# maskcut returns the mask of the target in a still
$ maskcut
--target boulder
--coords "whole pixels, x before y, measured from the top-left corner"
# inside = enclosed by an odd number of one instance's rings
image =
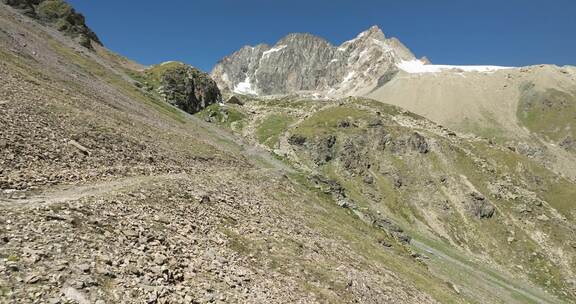
[[[303,146],[306,142],[306,137],[303,136],[298,134],[292,134],[288,139],[288,143],[289,143],[292,145]]]
[[[234,104],[242,106],[244,105],[244,103],[241,99],[236,96],[232,96],[225,102],[228,104]]]
[[[191,114],[198,112],[203,109],[212,104],[220,102],[222,99],[220,91],[215,83],[208,74],[190,66],[182,64],[174,67],[165,71],[161,77],[161,86],[158,90],[160,95],[164,96],[165,101]]]
[[[334,146],[336,142],[336,137],[333,135],[327,135],[329,136],[322,137],[316,140],[315,144],[311,148],[311,152],[314,163],[319,166],[327,163],[333,159],[334,155]]]
[[[466,204],[466,209],[469,214],[479,219],[485,219],[493,217],[495,213],[495,208],[482,194],[475,192],[469,193],[469,198]]]
[[[418,133],[415,132],[410,136],[409,141],[410,147],[415,151],[424,154],[429,152],[429,146],[426,140],[423,136]]]

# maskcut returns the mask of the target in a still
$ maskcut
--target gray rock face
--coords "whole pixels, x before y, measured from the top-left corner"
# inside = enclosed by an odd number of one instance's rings
[[[324,39],[308,34],[290,34],[276,43],[273,47],[263,44],[254,47],[246,46],[233,54],[223,59],[216,65],[211,74],[222,91],[247,94],[264,95],[284,94],[306,92],[318,92],[330,96],[342,96],[348,93],[384,84],[394,76],[398,70],[395,64],[401,61],[415,59],[414,55],[396,38],[386,38],[384,34],[378,27],[374,26],[359,35],[354,39],[345,42],[339,46],[334,46]]]
[[[161,86],[158,90],[168,103],[172,104],[191,114],[195,113],[203,109],[209,105],[222,101],[221,94],[216,84],[207,73],[202,72],[190,66],[182,65],[168,70],[161,77]]]
[[[469,195],[470,199],[466,203],[466,208],[469,213],[475,217],[479,219],[485,219],[493,217],[495,213],[495,208],[485,197],[478,193],[473,192]]]

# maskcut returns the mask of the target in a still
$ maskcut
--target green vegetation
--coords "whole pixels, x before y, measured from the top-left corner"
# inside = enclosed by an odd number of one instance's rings
[[[40,3],[37,8],[37,13],[40,18],[47,20],[51,20],[64,18],[72,13],[72,7],[63,0],[48,0]]]
[[[273,114],[266,117],[258,127],[256,130],[256,135],[259,142],[266,145],[271,148],[275,147],[278,142],[280,136],[288,127],[293,120],[292,117],[285,114]]]
[[[223,106],[219,104],[212,104],[207,107],[201,111],[195,114],[197,116],[205,120],[219,125],[227,128],[231,128],[234,123],[237,129],[241,129],[242,125],[242,121],[246,118],[246,115],[237,109],[233,107],[229,106]]]
[[[312,137],[318,135],[334,133],[340,121],[347,120],[355,121],[358,120],[366,120],[374,116],[369,112],[350,105],[344,106],[336,106],[321,110],[315,113],[297,126],[294,133],[302,135],[306,137]]]
[[[307,215],[306,220],[308,224],[326,235],[342,240],[360,255],[353,262],[361,270],[365,268],[370,269],[376,265],[383,267],[401,275],[412,283],[420,290],[424,290],[442,303],[461,303],[461,298],[449,290],[448,286],[438,283],[437,278],[433,277],[426,269],[426,267],[409,257],[407,249],[398,243],[389,235],[383,231],[365,224],[362,220],[355,216],[347,209],[338,207],[329,195],[322,192],[311,185],[306,178],[300,174],[296,174],[289,177],[299,186],[298,192],[306,197],[305,204],[298,203],[298,208],[302,208]],[[344,286],[336,284],[335,289],[340,296],[347,294]],[[334,275],[327,271],[331,268],[327,265],[320,268],[322,275],[330,277]],[[379,243],[380,239],[395,245],[388,249],[384,249]],[[301,201],[299,199],[291,198],[290,203]],[[309,204],[310,199],[315,200],[315,204]],[[333,281],[337,283],[338,279],[334,277]]]
[[[517,115],[521,123],[531,131],[537,134],[554,141],[560,141],[569,136],[576,139],[576,96],[571,94],[554,89],[547,89],[543,91],[537,91],[529,85],[523,92],[518,109]]]
[[[179,62],[166,62],[166,63],[155,65],[141,72],[137,71],[131,71],[130,75],[136,80],[149,87],[151,91],[155,91],[161,86],[162,76],[168,72],[180,68],[187,66],[183,63]]]

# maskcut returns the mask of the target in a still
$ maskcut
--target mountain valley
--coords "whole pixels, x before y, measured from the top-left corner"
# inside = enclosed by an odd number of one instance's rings
[[[310,34],[290,34],[273,45],[247,46],[220,61],[209,74],[173,60],[147,67],[107,50],[79,13],[62,0],[2,0],[0,10],[0,303],[545,303],[573,303],[576,299],[576,67],[547,65],[515,67],[435,65],[425,58],[419,59],[396,38],[387,38],[377,25],[338,46]]]

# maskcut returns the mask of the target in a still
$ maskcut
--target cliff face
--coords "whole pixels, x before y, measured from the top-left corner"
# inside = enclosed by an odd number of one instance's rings
[[[396,38],[386,38],[384,34],[378,27],[374,26],[359,35],[354,39],[345,42],[339,46],[333,46],[324,39],[308,34],[290,34],[279,41],[272,47],[263,44],[255,47],[247,46],[220,61],[212,71],[212,76],[223,91],[259,95],[286,94],[307,91],[337,96],[384,81],[397,72],[396,62],[415,59],[414,55]]]

